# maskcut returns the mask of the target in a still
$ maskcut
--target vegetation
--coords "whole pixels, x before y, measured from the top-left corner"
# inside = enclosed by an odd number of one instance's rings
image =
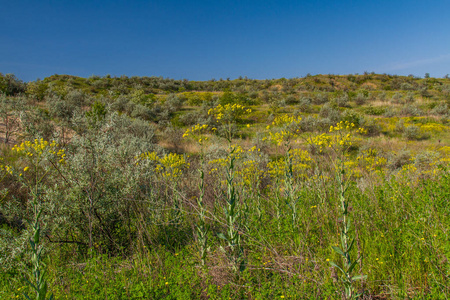
[[[366,73],[362,75],[309,75],[303,78],[260,80],[247,79],[196,81],[166,79],[159,77],[81,77],[57,75],[25,84],[13,75],[0,75],[0,125],[2,138],[0,170],[0,298],[73,299],[433,299],[445,299],[450,293],[450,228],[448,199],[450,195],[450,79]]]

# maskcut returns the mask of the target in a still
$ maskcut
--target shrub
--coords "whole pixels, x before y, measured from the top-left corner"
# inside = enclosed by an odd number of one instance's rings
[[[379,100],[384,101],[382,102],[386,101],[387,97],[386,91],[385,93],[384,91],[382,92],[378,95]]]
[[[312,102],[310,98],[306,97],[302,97],[299,101],[298,106],[299,110],[303,111],[301,112],[305,112],[309,111],[310,107]]]
[[[350,107],[350,100],[347,94],[345,94],[336,98],[335,99],[336,104],[340,107]]]
[[[284,102],[288,105],[294,105],[300,102],[299,98],[298,100],[294,95],[288,95],[284,100]]]
[[[415,125],[410,125],[405,127],[403,133],[403,137],[404,137],[409,140],[419,140],[429,138],[429,135],[421,132],[420,127],[419,127]]]
[[[23,81],[19,79],[13,74],[8,74],[2,75],[4,74],[0,73],[0,92],[10,96],[19,95],[17,94],[25,93],[26,89],[26,85]]]
[[[355,126],[359,127],[361,123],[362,118],[363,119],[361,115],[353,110],[346,110],[342,115],[341,120],[349,122],[351,124],[353,123]]]
[[[368,95],[367,97],[364,93],[358,93],[354,99],[355,103],[360,106],[365,104],[368,99]]]
[[[403,102],[403,95],[400,93],[397,92],[392,96],[391,101],[392,103],[399,104]]]
[[[407,104],[402,107],[400,111],[400,114],[407,116],[422,116],[424,113],[421,109],[416,106]]]
[[[47,102],[51,116],[59,119],[66,122],[69,122],[72,118],[74,114],[76,107],[71,105],[71,104],[59,97],[55,95],[52,95],[46,99]]]
[[[373,107],[375,106],[369,106],[362,109],[362,112],[368,115],[371,115],[380,116],[386,113],[387,109],[386,107],[379,106]]]
[[[405,82],[404,82],[400,84],[400,89],[405,90],[413,90],[415,89],[414,86],[409,83]]]
[[[116,98],[116,99],[111,105],[111,109],[115,111],[123,112],[127,112],[129,114],[131,113],[132,109],[131,110],[127,109],[129,108],[128,102],[129,104],[130,101],[128,97],[124,95],[120,95],[120,96]],[[131,104],[134,105],[134,103]]]
[[[436,115],[448,115],[450,114],[449,110],[448,105],[447,103],[440,103],[440,104],[436,106],[431,110],[431,114]]]
[[[380,134],[381,130],[381,128],[379,124],[372,118],[363,117],[361,121],[359,126],[365,129],[366,133],[365,134],[369,136],[376,136]]]
[[[412,92],[408,92],[405,98],[405,102],[408,103],[413,103],[415,102],[414,93]]]
[[[74,107],[81,107],[84,105],[85,105],[86,96],[82,91],[78,90],[70,90],[65,97],[66,102],[70,105]]]
[[[136,118],[140,118],[147,121],[156,119],[155,118],[155,114],[154,111],[143,105],[137,104],[138,105],[134,105],[133,109],[130,114],[131,117]]]
[[[321,94],[317,94],[312,100],[314,104],[319,105],[327,103],[329,101],[328,94],[324,93],[319,93]]]
[[[318,119],[312,116],[307,116],[303,118],[302,119],[300,122],[300,127],[302,131],[307,132],[313,132],[317,130],[319,126],[318,121]]]
[[[164,107],[165,105],[169,111],[170,110],[172,112],[178,111],[182,107],[183,101],[181,98],[174,94],[170,94],[166,99],[164,103]]]
[[[395,152],[391,152],[388,159],[388,168],[392,170],[395,170],[400,168],[405,165],[410,163],[411,155],[409,151],[404,150],[397,153]]]
[[[330,104],[330,103],[326,103],[328,104],[323,105],[319,113],[319,117],[329,119],[332,123],[336,123],[340,121],[341,117],[340,111],[339,111],[337,107]]]

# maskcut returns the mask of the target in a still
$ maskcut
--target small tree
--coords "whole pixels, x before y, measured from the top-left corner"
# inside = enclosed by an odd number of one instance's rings
[[[0,133],[4,133],[4,144],[9,143],[12,137],[15,133],[19,131],[21,122],[20,121],[20,109],[24,106],[24,101],[20,98],[14,98],[8,97],[3,94],[0,94],[0,122],[3,124],[0,124]]]
[[[24,93],[26,89],[26,84],[22,81],[17,78],[14,74],[8,74],[2,75],[4,74],[0,73],[0,92],[4,93],[9,96],[11,96],[19,94]]]

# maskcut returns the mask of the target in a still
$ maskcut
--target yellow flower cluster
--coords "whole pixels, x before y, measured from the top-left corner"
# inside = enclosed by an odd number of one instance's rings
[[[420,126],[420,130],[423,132],[426,132],[434,134],[439,133],[445,131],[449,129],[447,126],[441,124],[435,123],[428,123]]]
[[[330,133],[335,131],[339,131],[346,130],[348,131],[354,128],[355,127],[354,123],[351,123],[347,121],[341,121],[334,126],[330,126],[330,130],[329,131]]]
[[[0,165],[0,169],[1,171],[5,171],[7,173],[12,174],[12,170],[11,166],[5,165],[4,166],[1,162]],[[0,162],[3,161],[3,158],[0,157]]]
[[[213,115],[217,120],[218,121],[223,119],[229,122],[234,120],[240,116],[251,113],[251,109],[245,108],[245,106],[238,104],[227,104],[223,106],[220,104],[214,108],[211,108],[208,112],[209,115]]]
[[[265,172],[260,168],[258,161],[261,156],[260,149],[255,146],[247,150],[246,154],[249,156],[240,166],[239,170],[235,173],[242,179],[238,183],[246,187],[251,187],[259,182],[260,178]]]
[[[189,168],[190,164],[185,160],[185,156],[172,153],[166,154],[160,158],[156,152],[147,152],[140,155],[137,159],[145,159],[156,163],[154,170],[164,178],[178,178],[182,173],[182,169]]]
[[[295,138],[299,135],[300,131],[300,125],[301,117],[290,116],[285,114],[275,117],[275,118],[271,125],[267,125],[266,129],[269,130],[273,127],[276,127],[274,131],[269,131],[269,137],[262,140],[270,140],[278,145],[282,145],[284,143],[288,143],[291,139]]]
[[[362,176],[360,169],[358,167],[358,161],[352,160],[349,159],[344,162],[344,168],[347,172],[349,174],[357,178],[361,178]]]
[[[292,169],[295,178],[304,178],[306,175],[306,171],[311,168],[312,159],[308,151],[300,149],[290,149],[289,152],[289,156],[292,163]],[[279,159],[272,161],[268,163],[268,171],[269,175],[273,178],[283,178],[286,173],[286,169],[287,167],[286,162],[284,157]]]
[[[397,175],[397,180],[401,183],[408,185],[408,186],[412,185],[416,186],[419,182],[419,178],[417,177],[421,174],[419,173],[417,167],[412,163],[410,164],[403,165],[401,169]]]
[[[274,120],[272,123],[273,126],[278,126],[295,124],[299,124],[302,119],[301,117],[290,116],[286,114],[284,114],[274,118]]]
[[[208,129],[208,125],[206,124],[200,125],[202,124],[197,124],[192,127],[187,129],[183,135],[183,139],[184,138],[192,137],[195,140],[200,144],[202,144],[208,140],[208,137],[206,136],[205,135]],[[217,128],[213,128],[210,130],[215,131],[216,129]]]
[[[211,173],[217,172],[219,166],[221,167],[225,167],[230,163],[231,159],[235,160],[240,159],[242,155],[245,151],[244,150],[241,146],[235,145],[231,145],[230,149],[232,149],[232,150],[226,158],[221,158],[212,160],[208,162],[208,164],[215,165],[218,167],[213,167],[210,172]]]
[[[319,152],[322,152],[325,148],[330,147],[331,147],[332,143],[332,136],[323,133],[314,137],[309,137],[307,140],[307,142],[311,145],[317,146],[319,148]]]
[[[59,146],[55,141],[49,142],[41,138],[40,140],[36,139],[32,142],[33,141],[27,141],[23,142],[19,145],[15,145],[12,150],[17,152],[21,155],[26,155],[24,156],[31,157],[36,156],[38,161],[40,160],[43,155],[47,153],[55,156],[58,158],[58,162],[62,164],[65,163],[65,156],[66,158],[65,150],[59,147]]]
[[[187,131],[183,134],[183,138],[185,137],[189,137],[187,136],[200,133],[203,133],[208,127],[208,125],[206,124],[200,125],[202,124],[197,124],[192,127],[186,130]]]
[[[363,169],[370,173],[375,172],[381,172],[386,165],[387,163],[387,159],[383,157],[378,155],[377,151],[374,149],[370,149],[362,151],[362,154],[357,157],[357,159]]]
[[[347,121],[342,121],[338,123],[337,122],[336,126],[330,126],[330,130],[329,131],[330,133],[338,131],[351,131],[355,129],[355,124]],[[367,132],[367,130],[361,127],[356,129],[356,132],[362,134],[366,134]]]
[[[354,135],[354,132],[361,134],[367,133],[367,130],[363,128],[358,128],[355,130],[356,127],[354,123],[351,123],[347,121],[341,121],[334,126],[330,126],[329,132],[330,134],[323,133],[317,136],[308,138],[307,142],[311,145],[318,147],[321,153],[325,148],[332,148],[337,151],[336,147],[340,147],[342,149],[348,149],[353,143],[356,139]]]

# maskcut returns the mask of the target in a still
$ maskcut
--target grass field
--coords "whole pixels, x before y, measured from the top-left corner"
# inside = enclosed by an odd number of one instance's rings
[[[450,79],[408,77],[367,73],[362,75],[321,75],[290,79],[257,80],[245,79],[193,82],[157,78],[99,77],[81,78],[61,74],[26,84],[16,79],[14,89],[2,86],[0,119],[4,144],[1,148],[0,263],[0,298],[7,299],[53,295],[57,299],[424,299],[446,299],[450,293],[449,241],[450,151]]]

